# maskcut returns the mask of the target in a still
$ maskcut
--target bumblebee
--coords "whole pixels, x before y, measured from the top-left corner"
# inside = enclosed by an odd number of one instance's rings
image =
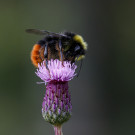
[[[46,67],[47,65],[48,60],[53,59],[58,59],[63,62],[64,61],[71,61],[71,63],[74,63],[75,61],[83,59],[85,56],[85,55],[87,48],[87,43],[83,40],[82,36],[76,34],[71,32],[57,33],[50,32],[45,30],[29,29],[26,30],[27,33],[31,33],[39,35],[44,35],[45,37],[41,40],[40,40],[34,45],[32,50],[31,53],[31,60],[33,64],[37,67],[38,67],[38,64],[42,63],[45,59],[46,63]]]

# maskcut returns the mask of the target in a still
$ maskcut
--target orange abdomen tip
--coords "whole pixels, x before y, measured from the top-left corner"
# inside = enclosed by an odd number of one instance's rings
[[[41,47],[41,45],[37,44],[36,43],[33,47],[32,51],[31,52],[31,60],[34,65],[34,66],[38,67],[38,63],[41,63],[42,61],[42,59],[40,57],[40,52],[39,51]]]
[[[39,50],[41,47],[41,45],[37,44],[36,43],[33,47],[34,50]]]

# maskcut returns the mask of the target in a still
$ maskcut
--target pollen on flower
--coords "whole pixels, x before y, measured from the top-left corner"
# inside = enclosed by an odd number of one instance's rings
[[[36,72],[36,75],[42,79],[45,83],[46,84],[48,82],[55,81],[59,82],[57,81],[60,81],[64,82],[69,81],[76,75],[75,71],[77,67],[75,64],[70,64],[72,63],[68,61],[64,61],[63,63],[57,59],[53,60],[48,61],[48,70],[45,65],[45,61],[44,60],[42,64],[41,62],[41,66],[39,63],[38,68]]]

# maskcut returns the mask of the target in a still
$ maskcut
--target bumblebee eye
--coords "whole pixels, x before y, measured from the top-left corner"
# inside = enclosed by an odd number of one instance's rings
[[[79,50],[80,50],[80,46],[76,46],[74,49],[75,52]]]

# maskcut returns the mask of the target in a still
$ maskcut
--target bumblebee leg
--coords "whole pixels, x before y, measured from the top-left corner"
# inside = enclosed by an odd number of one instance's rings
[[[62,51],[62,47],[61,40],[59,40],[59,44],[60,54],[60,59],[63,63],[63,58]]]
[[[46,61],[46,67],[48,70],[48,44],[45,44],[44,53],[44,57]]]
[[[76,58],[75,56],[75,62],[73,63],[76,63],[80,55],[79,54]]]
[[[83,60],[82,58],[79,70],[77,74],[77,78],[79,75],[82,67],[83,61]]]

